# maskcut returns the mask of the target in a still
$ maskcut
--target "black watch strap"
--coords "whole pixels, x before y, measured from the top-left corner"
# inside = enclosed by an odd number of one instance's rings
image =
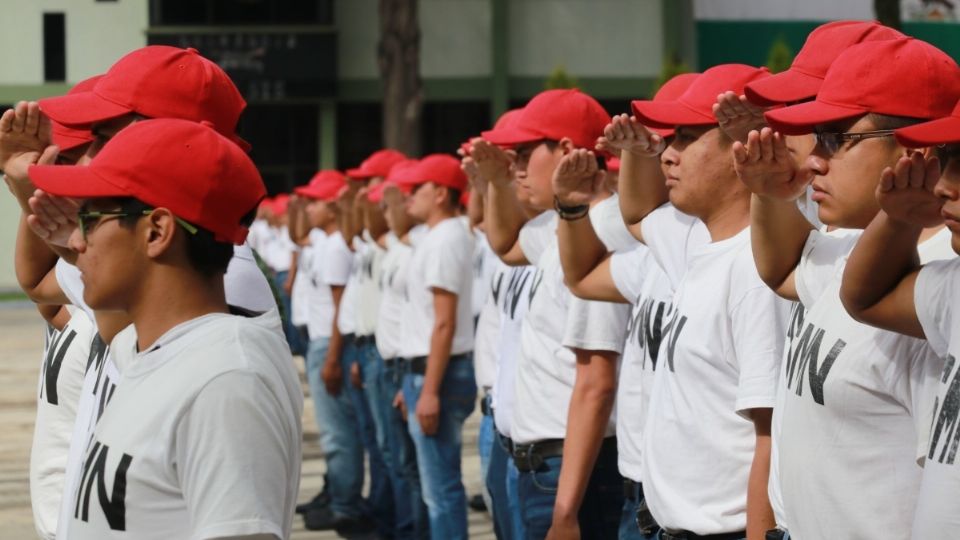
[[[554,195],[554,207],[561,219],[568,221],[572,221],[581,219],[587,216],[590,208],[588,204],[569,206],[565,206],[561,204],[558,197]]]

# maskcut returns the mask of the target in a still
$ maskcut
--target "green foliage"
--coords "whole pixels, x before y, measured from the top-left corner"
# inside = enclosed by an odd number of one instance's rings
[[[794,57],[794,53],[785,39],[781,34],[771,45],[768,54],[766,65],[770,72],[775,74],[787,70],[790,66]]]
[[[677,53],[673,51],[664,58],[662,65],[660,74],[654,84],[654,88],[652,89],[651,96],[657,92],[665,83],[677,75],[691,72],[690,68],[686,63],[682,61]]]
[[[578,82],[576,78],[569,74],[567,72],[563,66],[556,66],[545,81],[545,89],[563,89],[578,88]]]

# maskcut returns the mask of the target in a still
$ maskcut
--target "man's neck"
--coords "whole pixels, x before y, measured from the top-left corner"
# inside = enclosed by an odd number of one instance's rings
[[[717,242],[734,237],[750,225],[750,198],[748,196],[725,201],[718,201],[718,206],[708,214],[700,217],[708,230],[712,242]]]
[[[182,323],[208,314],[229,312],[224,293],[223,274],[218,274],[208,280],[194,271],[181,268],[169,267],[158,274],[146,278],[140,293],[132,301],[127,310],[137,331],[138,339],[138,350],[145,351],[158,339],[171,329]]]
[[[323,232],[329,236],[339,231],[339,225],[337,220],[333,220],[322,228]]]
[[[425,223],[430,228],[432,228],[439,223],[448,219],[454,217],[453,212],[445,209],[441,209],[437,208],[428,217]]]

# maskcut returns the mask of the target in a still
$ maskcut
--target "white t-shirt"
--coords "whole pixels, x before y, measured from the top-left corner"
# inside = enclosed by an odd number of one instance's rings
[[[85,368],[82,388],[77,407],[76,421],[73,425],[64,480],[64,493],[69,495],[63,498],[58,523],[58,540],[68,540],[66,525],[74,510],[67,502],[78,488],[84,454],[97,423],[115,392],[121,376],[110,349],[96,332],[96,323],[91,309],[88,314],[95,331]],[[227,303],[250,312],[257,312],[265,306],[273,306],[266,311],[276,311],[275,301],[266,278],[260,270],[251,252],[244,246],[235,246],[234,253],[224,277],[224,286]],[[72,301],[83,298],[83,283],[75,266],[58,262],[56,275],[60,286],[67,298]],[[74,304],[88,311],[90,306]]]
[[[807,309],[801,331],[793,333],[780,382],[784,387],[778,446],[780,488],[790,534],[798,538],[909,538],[921,473],[916,459],[924,453],[937,379],[944,364],[925,341],[887,332],[856,322],[844,310],[839,295],[844,265],[859,236],[846,231],[831,233],[811,232],[794,275],[799,299]]]
[[[671,309],[673,292],[670,281],[663,273],[649,249],[642,244],[631,250],[612,255],[610,263],[610,275],[620,294],[631,302],[631,313],[627,328],[627,337],[618,381],[616,426],[619,469],[622,475],[636,482],[642,482],[642,457],[643,439],[647,413],[666,318]]]
[[[630,250],[638,244],[624,222],[619,205],[619,195],[615,193],[596,204],[590,209],[589,216],[592,226],[597,236],[610,252]]]
[[[377,243],[370,235],[368,231],[363,231],[364,240],[355,242],[363,245],[357,249],[359,264],[357,272],[356,323],[356,335],[361,336],[369,336],[375,333],[381,298],[380,281],[383,259],[387,251]]]
[[[500,327],[500,313],[499,308],[492,296],[491,287],[489,286],[481,292],[474,286],[474,295],[481,293],[486,300],[477,318],[475,337],[475,347],[473,356],[475,376],[478,388],[490,393],[495,382],[497,365],[497,348],[500,337],[499,333]],[[474,284],[479,281],[475,279]]]
[[[753,422],[745,415],[751,409],[773,407],[789,303],[775,296],[759,277],[752,256],[749,227],[732,237],[700,247],[689,256],[687,270],[674,295],[673,308],[664,327],[646,426],[651,435],[643,440],[643,469],[644,491],[654,517],[665,528],[687,530],[702,535],[739,531],[746,527],[747,484],[754,455],[756,436]],[[644,240],[652,240],[644,226]]]
[[[498,258],[491,248],[484,232],[478,229],[473,229],[475,244],[473,267],[474,271],[472,313],[474,317],[479,317],[483,309],[489,302],[490,283]]]
[[[337,231],[328,236],[316,237],[315,254],[311,259],[310,278],[311,292],[308,310],[308,334],[311,340],[331,337],[333,329],[335,307],[331,290],[331,286],[344,286],[350,277],[355,254],[349,250],[341,234]],[[341,299],[341,308],[345,304]]]
[[[263,256],[264,247],[268,241],[271,232],[269,223],[264,219],[255,219],[253,223],[251,224],[246,242],[250,247]]]
[[[311,258],[313,254],[313,242],[317,232],[324,236],[324,232],[313,228],[308,236],[311,240],[311,244],[298,247],[297,269],[290,295],[291,301],[291,321],[294,326],[302,327],[308,323],[310,290],[312,286],[310,282],[310,275]]]
[[[576,356],[569,347],[620,352],[622,346],[626,315],[625,306],[601,302],[577,302],[564,283],[556,234],[557,216],[555,212],[545,212],[524,225],[519,238],[520,245],[527,260],[542,272],[531,287],[530,305],[521,327],[521,357],[516,374],[516,398],[511,426],[512,437],[517,443],[525,444],[544,440],[565,438],[568,410],[576,375]],[[612,421],[606,435],[613,435],[616,430]]]
[[[512,437],[512,423],[516,392],[517,367],[521,351],[521,334],[523,321],[528,311],[531,300],[544,273],[533,266],[509,266],[497,259],[491,283],[491,298],[497,311],[496,319],[498,323],[495,344],[494,356],[496,360],[495,379],[491,393],[495,424],[499,433],[506,437]]]
[[[258,252],[265,263],[276,272],[288,271],[290,269],[291,257],[292,252],[296,249],[296,246],[290,238],[287,226],[269,227],[262,236],[264,237],[257,240],[261,247]]]
[[[125,370],[110,407],[98,422],[84,459],[83,482],[73,500],[76,509],[68,526],[73,539],[135,538],[139,539],[212,538],[269,533],[283,539],[290,535],[300,476],[302,392],[287,346],[278,333],[280,322],[276,310],[252,319],[220,314],[207,315],[181,324],[168,331],[144,352],[136,353],[136,332],[126,331],[115,339],[112,347],[125,349],[136,358]]]
[[[653,211],[642,220],[641,227],[644,242],[675,289],[683,277],[692,255],[711,241],[709,234],[705,226],[699,219],[681,212],[668,203]]]
[[[352,242],[353,249],[349,275],[343,290],[337,318],[338,329],[342,335],[351,335],[356,333],[357,327],[357,304],[359,301],[359,284],[360,278],[359,274],[361,251],[365,248],[365,244],[355,237]]]
[[[84,378],[84,372],[94,331],[93,324],[81,309],[72,309],[72,316],[62,331],[57,331],[49,326],[38,386],[38,402],[33,442],[30,457],[30,491],[35,526],[40,537],[46,539],[55,539],[60,509],[71,434],[76,421],[77,409]]]
[[[474,244],[473,236],[459,218],[448,218],[431,227],[426,235],[414,245],[413,252],[406,271],[407,299],[403,328],[404,338],[400,351],[402,357],[411,358],[429,355],[435,317],[433,287],[457,294],[457,312],[451,355],[461,354],[473,351],[474,327],[472,312],[472,267]]]
[[[960,492],[960,472],[956,458],[957,449],[960,444],[960,432],[957,428],[957,419],[960,412],[960,382],[957,359],[960,355],[960,318],[954,320],[953,311],[960,303],[960,287],[955,286],[960,269],[960,259],[954,258],[929,263],[922,269],[916,282],[914,296],[917,315],[930,345],[937,354],[946,359],[937,389],[929,440],[925,454],[924,466],[911,538],[960,538],[960,508],[957,497]]]
[[[412,254],[412,248],[403,242],[391,232],[386,237],[387,251],[382,262],[382,270],[380,276],[381,298],[375,335],[376,346],[381,357],[385,359],[394,359],[400,356],[400,349],[404,338],[403,333],[404,308],[406,299],[406,268]]]

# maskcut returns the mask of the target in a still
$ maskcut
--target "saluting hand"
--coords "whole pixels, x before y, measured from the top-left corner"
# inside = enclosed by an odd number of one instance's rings
[[[728,91],[718,95],[717,102],[712,109],[715,116],[719,123],[720,127],[732,140],[746,143],[749,132],[755,130],[759,130],[767,125],[763,114],[765,109],[749,102],[746,97],[742,95],[738,96],[735,92]]]
[[[471,155],[477,168],[477,177],[478,183],[494,183],[500,186],[509,184],[513,178],[514,158],[513,154],[483,139],[476,139],[473,144]]]
[[[561,204],[567,206],[576,206],[590,203],[599,195],[604,184],[605,178],[604,172],[599,169],[595,153],[585,149],[575,149],[563,157],[554,172],[552,180],[555,195]]]
[[[755,194],[780,200],[795,200],[804,194],[808,183],[813,178],[805,178],[798,174],[796,163],[787,146],[785,137],[767,126],[759,131],[749,131],[746,144],[737,141],[733,143],[732,148],[735,169],[741,181]]]
[[[911,155],[901,157],[894,166],[885,168],[882,173],[876,192],[876,196],[882,210],[892,219],[905,224],[923,227],[934,227],[944,222],[940,211],[944,201],[934,193],[940,176],[940,163],[936,156],[925,158],[921,152],[912,152]]]
[[[666,147],[666,141],[658,134],[651,131],[641,124],[635,117],[624,114],[613,116],[611,123],[605,127],[603,136],[599,137],[597,141],[596,150],[605,151],[618,155],[622,152],[627,152],[640,157],[654,157],[660,154]]]

